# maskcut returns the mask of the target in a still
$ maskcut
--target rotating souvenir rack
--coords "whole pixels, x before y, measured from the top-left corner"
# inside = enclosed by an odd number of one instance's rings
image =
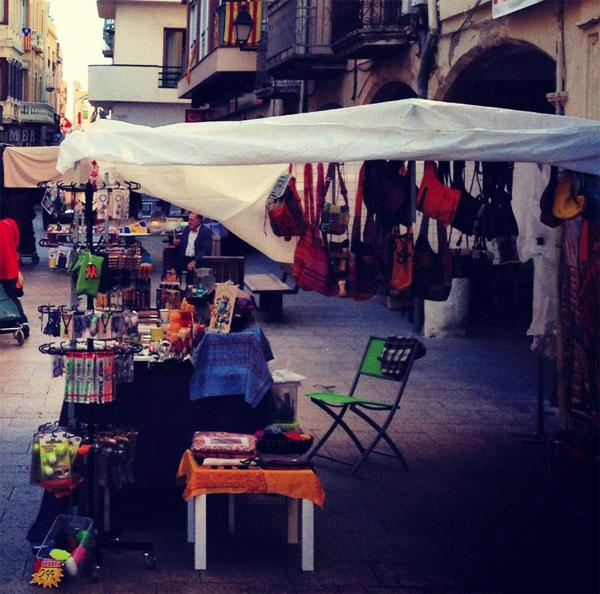
[[[95,241],[94,217],[102,218],[102,211],[107,208],[111,192],[125,187],[129,190],[141,188],[134,182],[97,185],[96,180],[98,173],[92,170],[92,179],[84,184],[40,184],[45,188],[54,188],[71,191],[82,208],[75,208],[72,241],[75,248],[84,256],[81,262],[77,261],[70,268],[70,272],[77,272],[77,280],[71,276],[71,307],[43,305],[39,308],[43,327],[45,319],[50,327],[47,333],[64,339],[57,344],[52,342],[39,346],[39,352],[53,356],[53,376],[65,375],[65,401],[68,405],[68,417],[71,422],[78,422],[76,405],[84,405],[88,412],[87,427],[92,442],[96,432],[94,416],[95,406],[109,404],[115,400],[117,382],[133,382],[133,355],[141,350],[141,346],[127,341],[124,323],[115,329],[115,319],[125,319],[127,312],[122,308],[103,303],[105,307],[97,308],[94,299],[98,292],[102,267],[107,258],[106,251],[109,241],[108,217],[105,211],[102,237]],[[147,566],[154,566],[153,544],[148,542],[122,542],[110,527],[110,487],[102,486],[98,480],[100,460],[92,452],[91,463],[87,465],[86,481],[89,491],[83,503],[96,520],[96,525],[104,529],[97,541],[98,565],[100,557],[99,549],[134,550],[143,551]],[[86,310],[78,310],[80,294],[87,295]],[[108,318],[111,324],[102,323]],[[81,193],[85,198],[79,201]]]

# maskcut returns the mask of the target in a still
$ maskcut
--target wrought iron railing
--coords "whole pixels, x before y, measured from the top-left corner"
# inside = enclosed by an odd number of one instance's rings
[[[267,64],[270,66],[282,59],[286,59],[291,54],[296,55],[331,54],[330,41],[330,5],[335,4],[338,0],[278,0],[269,3],[269,38],[267,52]]]
[[[159,88],[176,88],[179,80],[182,75],[182,66],[164,66],[159,70],[158,77],[158,84]]]
[[[352,33],[365,32],[370,32],[403,26],[402,0],[334,0],[332,4],[331,19],[331,42],[334,43]]]

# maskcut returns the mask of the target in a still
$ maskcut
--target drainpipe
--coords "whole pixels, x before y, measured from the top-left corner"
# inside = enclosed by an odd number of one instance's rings
[[[557,50],[556,73],[556,86],[555,113],[558,115],[564,115],[564,108],[562,95],[564,92],[564,67],[565,59],[564,36],[564,5],[562,0],[559,0],[557,10],[557,21],[558,29]]]
[[[421,38],[421,60],[417,76],[417,96],[420,98],[428,98],[428,83],[436,51],[439,34],[439,25],[437,9],[437,0],[428,0],[427,6],[428,22],[428,30],[425,36]]]
[[[428,97],[428,89],[429,77],[432,69],[437,48],[437,44],[439,35],[439,25],[437,9],[437,0],[428,0],[427,4],[428,26],[427,33],[421,37],[421,59],[417,76],[416,87],[417,85],[417,97],[425,99]],[[418,333],[422,332],[424,324],[424,299],[417,298],[414,302],[414,330]],[[413,162],[410,169],[411,181],[411,209],[413,223],[416,219],[416,163]]]

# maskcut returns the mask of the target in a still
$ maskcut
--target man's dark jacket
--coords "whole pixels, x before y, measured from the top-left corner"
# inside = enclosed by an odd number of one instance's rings
[[[196,267],[202,266],[202,256],[210,256],[212,252],[212,231],[207,227],[203,225],[199,229],[198,235],[194,244],[194,259],[196,263]],[[185,267],[186,260],[185,255],[190,231],[189,227],[186,227],[183,232],[181,238],[181,242],[179,246],[179,261],[182,268]]]

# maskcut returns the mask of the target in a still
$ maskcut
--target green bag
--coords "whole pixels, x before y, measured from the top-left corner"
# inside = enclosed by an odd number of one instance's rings
[[[76,292],[78,295],[85,294],[93,297],[97,295],[100,283],[100,280],[104,258],[100,256],[96,256],[88,251],[84,251],[77,257],[69,272],[77,272]]]

